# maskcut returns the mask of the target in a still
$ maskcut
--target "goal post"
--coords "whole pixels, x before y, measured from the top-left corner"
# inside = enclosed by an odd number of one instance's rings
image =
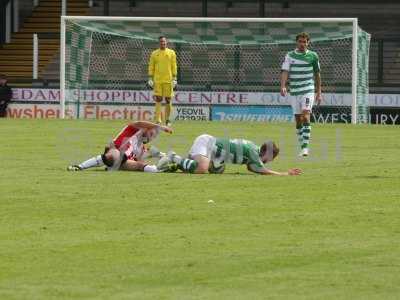
[[[82,91],[95,90],[143,90],[147,74],[147,64],[151,52],[158,47],[158,37],[162,35],[167,37],[171,47],[177,52],[178,66],[178,81],[182,90],[230,92],[242,91],[258,93],[279,93],[279,79],[281,64],[285,54],[295,48],[295,36],[300,32],[308,32],[311,37],[311,49],[316,51],[320,56],[323,95],[341,93],[347,95],[341,103],[335,103],[345,112],[351,112],[351,123],[368,123],[368,71],[370,35],[361,29],[356,18],[196,18],[144,17],[61,16],[60,73],[61,116],[64,117],[68,106],[74,106],[79,117],[79,105],[89,100],[82,96]]]

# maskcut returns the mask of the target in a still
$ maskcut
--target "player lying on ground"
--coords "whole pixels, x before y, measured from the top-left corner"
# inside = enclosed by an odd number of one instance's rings
[[[273,141],[265,141],[260,147],[250,141],[243,139],[231,139],[217,138],[207,134],[203,134],[196,138],[189,152],[188,158],[183,158],[171,151],[164,157],[159,160],[157,167],[162,170],[171,169],[171,164],[175,164],[184,172],[202,174],[207,172],[212,173],[223,173],[225,168],[225,164],[229,163],[236,164],[245,164],[248,170],[252,172],[264,175],[297,175],[301,174],[301,170],[296,168],[290,169],[286,172],[279,172],[268,169],[263,164],[270,162],[279,154],[279,149]]]
[[[105,147],[104,153],[91,158],[77,165],[72,165],[67,168],[70,171],[77,171],[95,167],[100,167],[105,165],[107,170],[124,170],[133,171],[156,172],[160,172],[155,165],[151,165],[144,161],[146,158],[153,157],[161,157],[160,152],[153,145],[148,151],[145,145],[156,138],[161,130],[162,131],[172,134],[172,129],[168,127],[144,121],[139,121],[131,123],[124,127],[114,140],[109,145]]]

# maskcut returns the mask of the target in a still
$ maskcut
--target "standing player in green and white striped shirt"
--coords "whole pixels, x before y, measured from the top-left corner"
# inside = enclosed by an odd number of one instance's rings
[[[319,105],[322,99],[321,92],[321,86],[320,67],[318,55],[313,51],[307,49],[310,42],[310,36],[304,32],[296,35],[296,40],[297,48],[287,53],[282,65],[280,95],[287,96],[287,83],[289,80],[289,89],[293,112],[295,116],[297,133],[301,149],[300,156],[309,156],[309,145],[311,133],[310,116],[314,100]]]
[[[170,151],[167,156],[160,159],[157,165],[158,169],[163,171],[168,170],[177,170],[170,165],[174,164],[185,173],[195,173],[199,174],[208,173],[224,173],[225,165],[229,163],[234,164],[246,165],[248,171],[264,175],[301,175],[301,170],[296,168],[290,169],[286,172],[279,172],[268,169],[264,164],[273,160],[279,154],[279,148],[271,141],[265,141],[260,147],[250,141],[243,139],[237,139],[217,138],[207,134],[203,134],[196,138],[189,152],[188,158],[182,158],[174,152]]]

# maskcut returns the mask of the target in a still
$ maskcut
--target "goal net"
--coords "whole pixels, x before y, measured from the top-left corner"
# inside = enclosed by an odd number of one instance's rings
[[[235,19],[213,18],[151,18],[107,17],[62,17],[61,40],[61,68],[60,78],[62,111],[65,112],[69,107],[76,111],[79,118],[79,106],[88,102],[103,102],[119,104],[133,103],[138,100],[121,97],[93,97],[93,91],[116,91],[107,95],[121,95],[125,90],[144,91],[147,78],[148,63],[151,52],[158,47],[158,38],[162,35],[167,37],[169,42],[168,47],[174,49],[177,55],[179,91],[232,92],[248,92],[251,104],[268,106],[287,105],[289,100],[279,97],[281,64],[286,53],[295,48],[295,36],[301,32],[308,32],[311,37],[310,49],[318,53],[321,66],[322,90],[325,102],[323,106],[333,106],[352,117],[352,122],[366,122],[368,118],[368,72],[370,35],[359,28],[356,19]],[[266,93],[272,97],[263,97]]]

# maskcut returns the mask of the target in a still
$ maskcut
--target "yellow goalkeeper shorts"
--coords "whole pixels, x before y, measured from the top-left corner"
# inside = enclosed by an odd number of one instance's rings
[[[169,98],[172,98],[174,95],[172,85],[172,83],[154,83],[154,95],[157,96]]]

